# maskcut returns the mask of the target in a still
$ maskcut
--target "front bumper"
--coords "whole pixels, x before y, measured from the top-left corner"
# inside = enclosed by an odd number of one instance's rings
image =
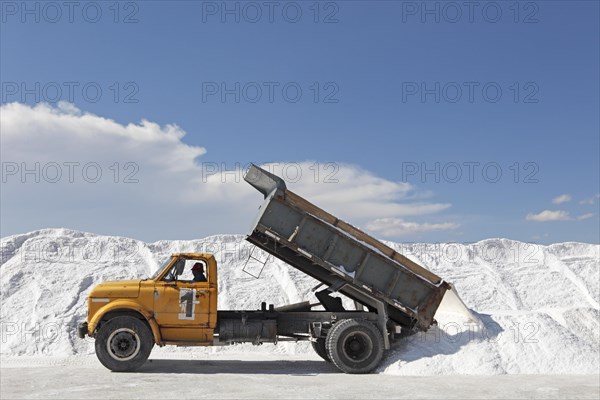
[[[78,337],[82,339],[88,334],[88,326],[87,322],[83,322],[78,325],[77,330]]]

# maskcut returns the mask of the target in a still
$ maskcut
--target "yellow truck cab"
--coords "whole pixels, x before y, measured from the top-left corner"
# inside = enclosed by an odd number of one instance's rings
[[[137,358],[143,362],[154,344],[161,346],[168,344],[185,345],[212,345],[214,331],[217,320],[217,264],[213,255],[201,253],[178,253],[173,255],[149,279],[107,282],[97,285],[91,292],[88,298],[88,313],[87,322],[79,326],[79,337],[87,335],[96,337],[96,351],[101,362],[110,369],[119,369],[114,363],[127,359],[129,365],[122,365],[129,370]],[[199,268],[205,279],[199,281],[193,276]],[[101,340],[106,336],[106,344]]]

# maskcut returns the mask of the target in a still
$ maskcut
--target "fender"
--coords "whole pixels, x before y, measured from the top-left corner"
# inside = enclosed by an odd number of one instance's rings
[[[102,319],[108,312],[118,310],[131,310],[140,313],[150,325],[156,344],[162,347],[162,341],[159,328],[153,316],[153,314],[142,308],[140,304],[130,300],[116,300],[107,304],[98,310],[88,324],[88,335],[91,336],[95,331],[97,326]]]

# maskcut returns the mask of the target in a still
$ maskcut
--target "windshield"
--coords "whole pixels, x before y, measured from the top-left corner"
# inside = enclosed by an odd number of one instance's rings
[[[151,280],[153,280],[157,278],[157,277],[172,260],[172,257],[168,257],[163,263],[149,278]]]

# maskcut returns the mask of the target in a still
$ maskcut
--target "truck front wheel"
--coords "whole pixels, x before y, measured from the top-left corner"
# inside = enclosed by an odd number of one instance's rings
[[[377,327],[368,321],[355,319],[342,320],[335,324],[329,332],[326,339],[327,352],[333,363],[341,370],[347,373],[359,374],[371,372],[379,363],[383,355],[384,345],[382,335]]]
[[[154,344],[152,333],[146,324],[141,320],[137,318],[129,316],[120,316],[111,319],[101,326],[96,337],[95,344],[96,355],[101,363],[107,368],[113,371],[118,372],[134,371],[143,365],[149,356]]]

